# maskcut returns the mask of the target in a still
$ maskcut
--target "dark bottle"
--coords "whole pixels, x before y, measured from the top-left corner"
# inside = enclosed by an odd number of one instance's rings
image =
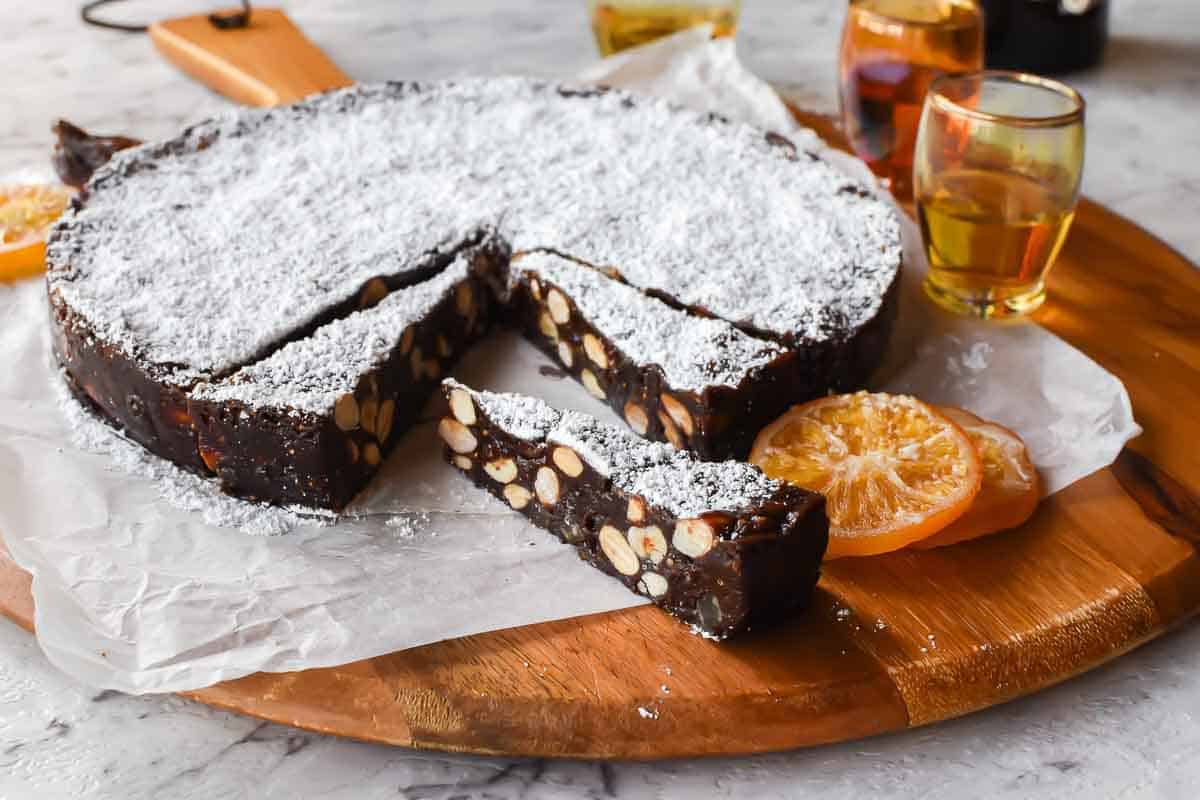
[[[986,63],[989,68],[1009,69],[1048,74],[1064,73],[1092,66],[1100,61],[1108,36],[1109,0],[981,0],[984,11]]]

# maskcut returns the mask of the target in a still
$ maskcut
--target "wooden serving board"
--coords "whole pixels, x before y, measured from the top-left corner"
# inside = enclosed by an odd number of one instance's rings
[[[411,747],[495,754],[642,759],[771,751],[850,739],[948,719],[1042,689],[1108,661],[1177,625],[1200,607],[1200,450],[1192,445],[1200,429],[1191,410],[1200,408],[1200,272],[1183,257],[1129,221],[1085,199],[1050,281],[1050,300],[1035,319],[1124,379],[1145,432],[1113,465],[1050,497],[1020,530],[937,550],[829,562],[810,610],[792,622],[720,645],[700,638],[651,606],[465,637],[332,668],[284,674],[257,674],[187,694],[200,702],[315,731]],[[28,575],[0,557],[0,611],[30,630],[34,623]],[[827,119],[804,115],[802,120],[835,137]]]

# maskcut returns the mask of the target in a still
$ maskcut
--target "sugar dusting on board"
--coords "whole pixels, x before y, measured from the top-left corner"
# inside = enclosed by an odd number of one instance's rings
[[[398,538],[412,538],[423,532],[436,536],[436,531],[429,530],[430,516],[427,512],[414,512],[390,515],[383,524],[392,531]]]

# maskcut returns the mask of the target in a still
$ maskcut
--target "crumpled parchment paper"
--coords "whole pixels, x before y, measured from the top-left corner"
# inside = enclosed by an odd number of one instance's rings
[[[219,496],[209,484],[153,459],[67,402],[49,357],[47,314],[41,281],[0,287],[0,531],[15,561],[32,573],[39,643],[54,664],[86,684],[136,693],[194,689],[257,671],[286,671],[338,664],[461,635],[637,605],[644,601],[579,561],[573,551],[479,491],[443,464],[431,424],[414,429],[355,508],[358,516],[333,523],[255,507]],[[914,393],[931,402],[960,405],[1022,433],[1051,493],[1112,462],[1124,443],[1139,433],[1122,383],[1068,344],[1035,325],[991,325],[946,317],[918,298],[923,259],[911,225],[901,323],[879,388]],[[699,29],[603,61],[581,77],[659,94],[784,132],[808,149],[822,147],[814,134],[797,128],[772,90],[740,66],[731,40],[712,41]],[[542,355],[508,333],[470,353],[455,374],[470,384],[529,393],[615,421],[612,413],[573,382],[541,374]],[[834,153],[846,169],[863,175],[862,164]],[[282,532],[288,535],[254,536],[244,531]]]

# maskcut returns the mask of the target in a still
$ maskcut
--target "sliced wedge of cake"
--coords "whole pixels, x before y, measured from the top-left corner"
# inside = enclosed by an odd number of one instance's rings
[[[200,456],[228,493],[270,503],[341,509],[365,486],[400,436],[416,421],[428,397],[461,353],[488,328],[493,300],[475,262],[480,250],[462,253],[442,272],[425,282],[389,293],[382,286],[374,305],[318,328],[310,337],[286,345],[267,358],[241,369],[221,381],[197,385],[188,401],[188,411],[195,427]]]
[[[640,435],[693,451],[706,461],[746,456],[757,431],[798,399],[815,397],[827,391],[827,383],[808,370],[804,352],[744,332],[728,322],[676,308],[587,265],[548,251],[516,254],[508,267],[509,306],[529,339],[557,361],[593,395],[606,402]]]
[[[450,462],[480,486],[578,550],[581,557],[704,634],[721,639],[744,630],[752,624],[803,607],[816,583],[829,532],[823,497],[767,477],[754,466],[739,461],[705,462],[665,444],[649,442],[576,411],[559,411],[532,397],[473,390],[450,379],[442,383],[447,406],[438,428]]]

